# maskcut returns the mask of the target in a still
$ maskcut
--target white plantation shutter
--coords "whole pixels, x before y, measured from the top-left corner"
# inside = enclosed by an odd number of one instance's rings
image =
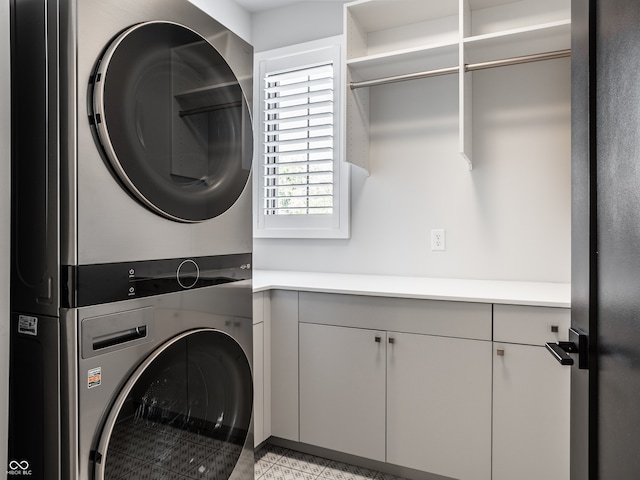
[[[269,74],[265,79],[265,116],[264,125],[263,184],[264,192],[263,207],[265,215],[331,215],[333,211],[333,190],[334,130],[333,126],[334,102],[334,68],[332,62],[286,72]]]
[[[256,236],[339,238],[345,238],[348,234],[348,192],[340,192],[348,189],[348,172],[340,160],[339,135],[340,89],[339,46],[330,47],[260,62],[261,88],[258,105],[260,128],[257,164],[257,220]],[[347,215],[345,217],[345,206],[339,203],[345,198]]]

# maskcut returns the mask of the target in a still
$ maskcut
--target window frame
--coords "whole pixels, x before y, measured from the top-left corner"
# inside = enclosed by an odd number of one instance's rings
[[[342,127],[344,114],[343,104],[345,79],[342,63],[342,35],[258,53],[254,60],[254,70],[257,77],[254,83],[254,170],[254,238],[327,238],[344,239],[350,237],[350,165],[344,161],[344,148]],[[334,82],[333,91],[333,214],[266,215],[264,205],[264,157],[266,152],[265,143],[266,138],[265,125],[266,75],[305,68],[331,62],[333,65]]]

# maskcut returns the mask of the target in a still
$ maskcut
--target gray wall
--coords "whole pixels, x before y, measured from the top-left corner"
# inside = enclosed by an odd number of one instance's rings
[[[189,0],[189,1],[224,25],[246,41],[251,43],[251,18],[250,14],[232,0]]]
[[[9,233],[10,215],[9,211],[10,199],[10,129],[9,110],[10,106],[9,91],[9,2],[0,2],[0,9],[0,472],[6,471],[7,461],[7,396],[8,374],[8,331],[9,301],[8,297],[9,289],[9,264],[10,254]]]
[[[328,1],[308,1],[252,14],[252,38],[255,52],[259,52],[337,35],[342,34],[343,29],[342,20],[343,5],[347,0],[338,0]]]
[[[306,240],[254,239],[254,266],[265,269],[531,281],[570,282],[570,63],[567,59],[475,72],[473,86],[473,118],[474,168],[470,172],[458,152],[458,85],[456,76],[440,77],[371,88],[371,174],[366,178],[357,168],[353,169],[351,201],[351,240]],[[254,16],[253,35],[257,52],[315,38],[322,33],[333,34],[342,28],[342,16],[331,2],[324,5],[323,23],[315,20],[322,15],[307,16],[306,9],[291,9],[286,16],[268,12]],[[430,247],[430,229],[446,228],[447,248],[446,252],[431,252]],[[291,29],[279,28],[277,17],[285,18]]]

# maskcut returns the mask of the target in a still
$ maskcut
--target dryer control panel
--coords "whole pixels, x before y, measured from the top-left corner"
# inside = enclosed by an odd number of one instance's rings
[[[61,301],[64,308],[73,308],[151,296],[185,290],[252,279],[252,255],[248,253],[215,256],[101,264],[73,266],[68,266],[62,270],[63,297]]]

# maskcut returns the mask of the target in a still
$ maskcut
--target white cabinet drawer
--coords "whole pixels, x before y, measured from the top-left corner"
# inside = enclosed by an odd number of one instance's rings
[[[529,306],[503,305],[495,304],[493,312],[493,341],[526,344],[542,346],[547,342],[567,341],[570,324],[570,309],[560,308]]]
[[[299,292],[299,318],[301,323],[309,323],[381,330],[483,340],[491,341],[491,305],[478,303],[367,296]]]

